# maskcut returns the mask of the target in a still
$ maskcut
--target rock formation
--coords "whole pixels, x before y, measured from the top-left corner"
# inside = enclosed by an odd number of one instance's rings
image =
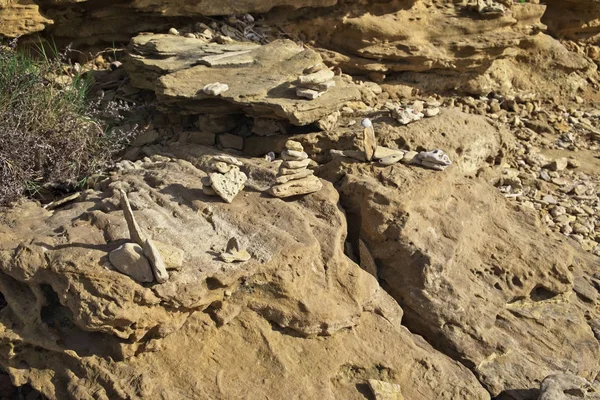
[[[194,166],[210,164],[212,157],[205,147],[174,145],[163,150],[172,158],[154,156],[105,180],[75,203],[49,212],[30,202],[2,214],[5,224],[0,225],[0,290],[7,303],[0,312],[2,345],[0,362],[17,386],[27,382],[50,399],[97,396],[114,399],[185,396],[189,397],[254,398],[302,393],[309,398],[362,398],[359,390],[370,379],[399,384],[404,397],[489,399],[488,395],[468,369],[438,352],[400,324],[402,311],[371,277],[343,255],[346,226],[335,189],[327,182],[319,192],[295,202],[282,202],[252,190],[230,205],[209,202],[199,186],[203,172]],[[119,206],[118,188],[127,188],[139,224],[147,228],[147,236],[184,250],[184,264],[163,284],[147,288],[107,267],[106,254],[128,239],[128,230]],[[249,249],[256,258],[244,264],[226,264],[212,254],[232,237],[252,235]],[[270,162],[247,160],[252,188],[264,187],[267,175],[275,173]]]

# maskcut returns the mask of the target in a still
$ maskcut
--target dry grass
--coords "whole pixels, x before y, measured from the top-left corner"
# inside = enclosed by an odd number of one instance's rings
[[[113,133],[106,128],[107,123],[100,118],[102,114],[98,104],[91,103],[86,99],[89,83],[80,75],[69,76],[63,72],[64,64],[59,57],[50,58],[43,55],[39,61],[10,47],[0,47],[0,206],[9,204],[25,194],[31,195],[40,190],[61,186],[73,189],[89,175],[109,165],[114,154],[123,148],[131,134]]]

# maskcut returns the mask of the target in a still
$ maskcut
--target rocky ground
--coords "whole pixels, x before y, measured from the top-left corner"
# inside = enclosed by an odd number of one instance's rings
[[[219,2],[135,1],[98,9],[89,2],[0,3],[0,21],[19,21],[0,28],[7,36],[45,29],[54,36],[89,45],[123,36],[131,43],[122,51],[104,54],[79,67],[95,78],[93,93],[98,102],[119,101],[151,107],[144,134],[137,137],[115,170],[91,178],[85,191],[47,205],[26,201],[0,213],[0,364],[7,374],[0,375],[0,385],[13,384],[7,398],[97,399],[174,398],[514,399],[600,399],[600,114],[596,109],[598,94],[597,2],[385,1]],[[138,227],[124,218],[127,197]],[[152,247],[164,260],[148,255]]]

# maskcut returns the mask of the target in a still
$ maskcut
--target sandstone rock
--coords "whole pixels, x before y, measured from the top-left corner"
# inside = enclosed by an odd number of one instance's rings
[[[373,379],[369,379],[368,382],[370,388],[374,396],[375,400],[404,400],[402,394],[400,385],[377,380]]]
[[[307,75],[303,75],[298,77],[299,84],[300,86],[309,85],[322,84],[326,82],[330,81],[334,78],[335,74],[331,70],[327,69],[322,69],[322,70]]]
[[[310,89],[301,88],[297,88],[296,90],[296,94],[298,97],[305,98],[312,100],[316,99],[325,93],[323,92],[322,92]]]
[[[281,198],[285,198],[298,195],[303,195],[313,193],[321,190],[323,186],[319,178],[312,176],[307,176],[309,177],[289,181],[285,183],[273,186],[268,192],[275,197]]]
[[[562,171],[566,169],[568,165],[568,161],[570,161],[565,157],[563,157],[552,161],[551,163],[546,166],[549,170],[554,171]]]
[[[305,150],[304,149],[301,143],[293,140],[289,140],[285,142],[285,145],[284,145],[287,150],[290,150],[298,152],[302,152]]]
[[[158,105],[166,111],[183,109],[199,114],[231,114],[233,110],[241,110],[250,116],[283,120],[295,125],[309,125],[338,110],[346,102],[360,99],[360,92],[354,84],[337,77],[333,78],[336,84],[327,91],[327,95],[308,102],[295,96],[296,88],[288,85],[299,76],[306,67],[322,61],[315,51],[303,48],[288,40],[277,40],[263,46],[250,43],[241,43],[221,45],[190,40],[180,37],[168,35],[140,35],[132,40],[131,48],[124,62],[124,67],[129,72],[133,86],[154,91],[158,95]],[[208,83],[220,82],[229,86],[229,90],[220,94],[216,100],[214,96],[203,95],[202,90]],[[222,55],[219,67],[197,65],[197,61],[216,54]],[[331,71],[323,73],[331,75]]]
[[[296,161],[286,161],[282,162],[281,167],[285,168],[294,169],[305,168],[309,166],[312,160],[308,159],[304,159],[306,160]]]
[[[212,189],[224,200],[228,203],[231,203],[236,196],[243,188],[247,180],[246,174],[240,171],[239,168],[235,168],[225,174],[213,173],[209,174]]]
[[[402,156],[406,153],[404,151],[396,149],[392,149],[384,146],[377,146],[374,153],[373,157],[377,159],[380,159],[392,156]]]
[[[240,167],[242,167],[244,164],[240,161],[234,157],[230,156],[222,155],[218,155],[213,157],[213,160],[221,162],[224,162],[228,164]]]
[[[228,172],[234,168],[238,168],[236,166],[220,161],[213,161],[210,166],[211,170],[215,172],[220,172],[218,173],[224,174]]]
[[[413,163],[415,159],[419,153],[415,151],[409,151],[405,153],[404,152],[404,156],[401,162],[405,164],[409,164]]]
[[[307,153],[302,151],[303,152],[292,150],[286,150],[281,153],[281,155],[282,159],[286,161],[301,161],[306,160],[308,159],[308,155]]]
[[[378,286],[377,282],[342,253],[348,227],[338,203],[338,192],[326,181],[322,190],[299,201],[281,201],[264,196],[258,191],[250,191],[232,204],[199,201],[199,172],[189,164],[173,161],[140,160],[139,169],[118,171],[109,177],[106,190],[89,190],[84,198],[51,213],[30,202],[2,212],[0,228],[0,290],[7,303],[1,313],[0,345],[3,355],[20,346],[18,361],[0,356],[0,365],[20,387],[28,382],[50,399],[85,398],[144,398],[211,397],[244,398],[287,397],[362,399],[368,378],[399,383],[405,398],[462,398],[484,400],[490,397],[469,370],[440,353],[401,325],[402,309]],[[119,196],[111,187],[126,183],[139,223],[161,234],[161,240],[185,252],[186,262],[166,283],[146,288],[123,275],[102,267],[113,241],[126,238],[127,227],[118,208]],[[226,265],[215,256],[215,248],[242,234],[252,239],[254,262]],[[194,165],[209,165],[213,151],[202,146],[174,143],[159,149],[178,161],[185,159]],[[260,159],[243,159],[251,177],[269,176],[273,167]]]
[[[154,281],[154,276],[148,259],[144,256],[142,247],[133,243],[126,243],[109,253],[109,259],[111,264],[120,272],[130,277],[136,281],[142,283]]]
[[[309,83],[299,84],[299,87],[307,89],[318,92],[325,92],[332,88],[332,87],[336,86],[336,82],[333,80],[328,80],[328,81],[321,83]]]
[[[155,245],[151,239],[146,239],[143,248],[143,252],[148,260],[153,272],[155,279],[159,284],[167,282],[169,278],[169,275],[166,269],[166,267],[158,249]]]
[[[201,131],[187,131],[189,132],[184,132],[180,135],[185,139],[184,141],[191,143],[209,146],[213,146],[216,142],[216,134],[211,132]]]
[[[120,201],[124,216],[127,223],[130,238],[132,242],[137,244],[141,247],[143,247],[146,241],[145,235],[143,233],[136,220],[130,205],[127,195],[123,190],[119,190],[120,194]]]
[[[540,389],[540,394],[537,400],[564,400],[587,399],[592,399],[596,400],[600,399],[600,389],[595,387],[589,382],[583,378],[566,373],[561,374],[556,374],[548,376],[541,382]]]
[[[295,173],[289,174],[281,174],[283,175],[277,177],[276,180],[277,183],[282,184],[286,183],[293,180],[298,180],[312,175],[315,173],[311,170],[307,169],[303,169]],[[292,171],[296,171],[298,170],[294,170]]]
[[[410,330],[421,334],[438,349],[453,357],[460,357],[493,396],[530,399],[535,394],[540,381],[557,370],[569,370],[586,379],[593,379],[600,368],[600,345],[586,321],[598,318],[596,303],[589,303],[573,296],[574,276],[592,277],[598,263],[569,242],[548,233],[532,211],[516,211],[497,190],[483,182],[464,177],[457,169],[449,169],[446,174],[431,174],[416,168],[394,168],[387,174],[381,174],[374,165],[348,162],[338,157],[319,171],[322,178],[339,182],[340,201],[347,215],[351,234],[363,240],[376,260],[379,280],[399,302],[405,311],[404,323]],[[569,356],[574,350],[579,356],[575,359]],[[493,148],[491,143],[483,147]]]

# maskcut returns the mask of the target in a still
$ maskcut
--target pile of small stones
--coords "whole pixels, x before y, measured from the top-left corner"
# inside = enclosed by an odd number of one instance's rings
[[[402,125],[407,125],[424,117],[433,117],[439,114],[441,103],[436,100],[430,100],[425,102],[420,100],[416,100],[411,105],[403,106],[391,103],[387,103],[385,106],[391,113],[394,118]]]
[[[231,203],[237,195],[244,187],[248,176],[239,169],[244,164],[235,158],[230,156],[215,156],[211,159],[209,176],[202,179],[203,191],[206,195],[213,196],[219,196],[228,203]]]
[[[303,195],[319,191],[322,187],[321,181],[314,175],[313,171],[307,168],[311,161],[300,143],[289,139],[285,144],[285,149],[280,155],[284,161],[280,165],[278,174],[276,178],[276,184],[269,189],[269,193],[274,197],[283,198],[299,195]]]
[[[319,63],[304,70],[303,75],[299,76],[297,82],[295,83],[296,87],[296,95],[299,97],[306,98],[310,100],[313,100],[319,97],[328,91],[328,90],[336,85],[335,81],[333,79],[335,75],[334,72],[329,69],[323,64]]]

